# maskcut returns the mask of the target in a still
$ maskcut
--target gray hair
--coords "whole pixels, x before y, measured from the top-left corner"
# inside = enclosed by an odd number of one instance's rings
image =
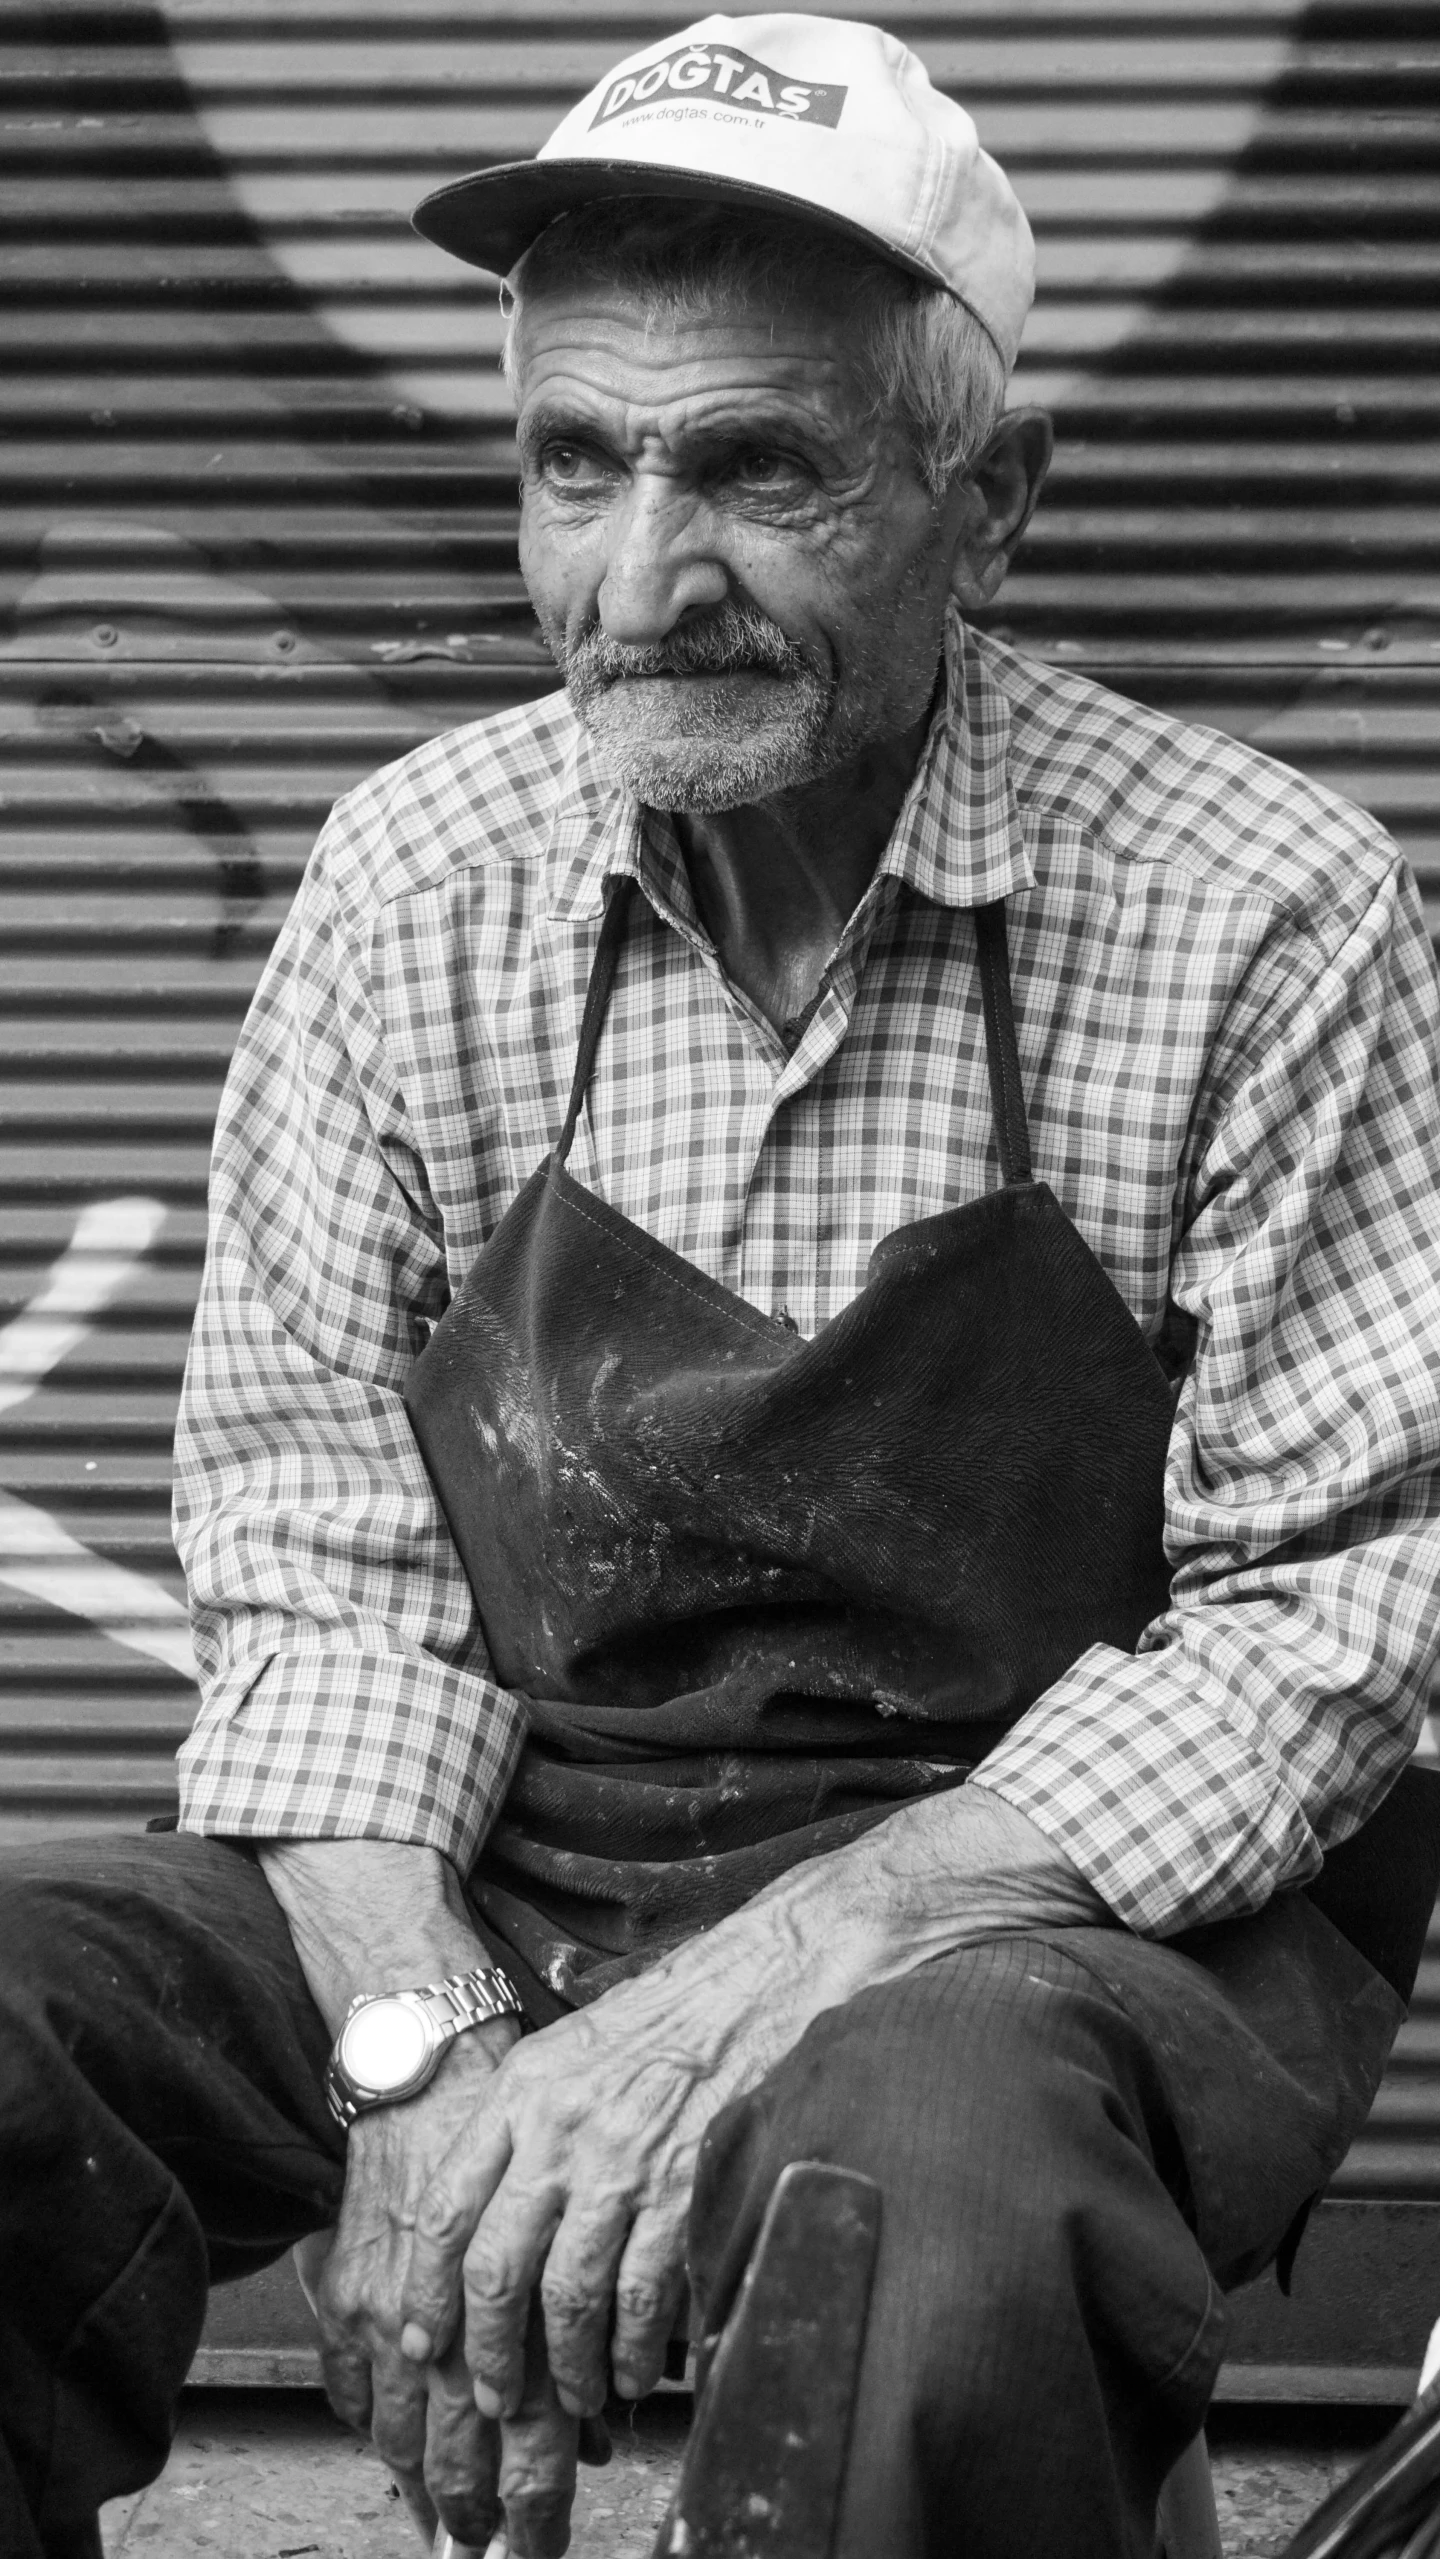
[[[715,300],[842,308],[854,327],[858,357],[870,376],[877,414],[899,416],[908,428],[919,474],[936,504],[987,443],[1004,408],[1007,376],[1002,356],[981,321],[953,296],[844,237],[804,221],[715,206],[629,198],[589,206],[552,222],[521,260],[507,283],[513,304],[501,363],[513,391],[519,372],[516,337],[526,293],[576,283],[633,291],[664,309],[691,318]]]

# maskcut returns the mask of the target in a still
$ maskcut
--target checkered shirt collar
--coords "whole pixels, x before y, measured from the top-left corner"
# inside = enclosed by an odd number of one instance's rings
[[[945,632],[945,685],[919,763],[876,873],[876,881],[893,878],[930,903],[958,908],[978,906],[1034,886],[1010,770],[1010,706],[957,612],[951,611]],[[694,911],[674,829],[667,817],[643,807],[609,776],[587,733],[579,726],[560,783],[547,854],[548,912],[557,923],[593,919],[602,911],[606,879],[632,876],[656,904],[672,912]]]

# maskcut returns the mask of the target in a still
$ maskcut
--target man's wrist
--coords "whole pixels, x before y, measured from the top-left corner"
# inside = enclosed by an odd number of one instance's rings
[[[334,2036],[355,1997],[411,1988],[471,1970],[491,1960],[471,1921],[457,1875],[435,1849],[387,1841],[343,1840],[263,1843],[258,1852],[262,1868],[285,1917],[309,1988]]]
[[[822,2005],[831,2005],[958,1947],[1038,1927],[1109,1924],[1111,1916],[1086,1878],[1028,1817],[985,1790],[966,1786],[903,1806],[844,1847],[795,1867],[747,1905],[747,1911],[770,1925],[783,1960],[816,1987]]]

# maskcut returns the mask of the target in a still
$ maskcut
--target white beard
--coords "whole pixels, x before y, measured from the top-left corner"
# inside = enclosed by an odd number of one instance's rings
[[[768,680],[759,699],[754,684],[746,684],[741,700],[725,677],[631,678],[572,694],[579,715],[616,776],[642,804],[673,813],[705,814],[751,804],[817,779],[839,760],[827,734],[832,706],[830,688],[808,670],[792,677]]]

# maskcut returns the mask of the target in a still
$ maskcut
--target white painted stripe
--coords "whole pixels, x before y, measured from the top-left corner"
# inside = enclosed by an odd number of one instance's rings
[[[193,1681],[197,1677],[184,1604],[158,1583],[127,1568],[99,1558],[66,1531],[49,1513],[0,1491],[0,1583],[26,1596],[89,1621],[119,1644],[159,1661]]]
[[[160,1231],[167,1213],[163,1203],[146,1197],[123,1197],[91,1203],[81,1213],[70,1245],[53,1266],[44,1285],[20,1315],[0,1330],[0,1413],[27,1399],[47,1373],[86,1336],[91,1318],[114,1299]]]
[[[115,1641],[194,1680],[196,1673],[185,1606],[157,1582],[96,1556],[45,1511],[0,1491],[0,1584],[89,1622]],[[0,1412],[24,1401],[61,1358],[87,1335],[93,1317],[116,1297],[162,1228],[167,1212],[159,1200],[134,1196],[93,1202],[80,1213],[70,1245],[52,1267],[39,1293],[0,1333]]]

